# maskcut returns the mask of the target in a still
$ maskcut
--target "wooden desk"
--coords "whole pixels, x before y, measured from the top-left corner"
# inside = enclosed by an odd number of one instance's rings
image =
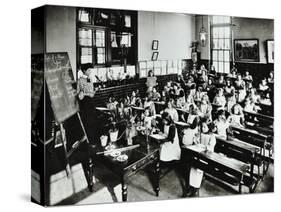
[[[98,155],[94,154],[93,156],[97,162],[102,164],[114,173],[119,176],[121,182],[122,188],[122,201],[127,201],[128,192],[127,191],[127,180],[130,176],[135,175],[138,171],[142,170],[152,164],[154,167],[155,186],[154,191],[156,192],[156,196],[158,196],[160,191],[159,184],[160,165],[159,160],[159,154],[160,148],[157,143],[149,143],[149,145],[146,145],[145,138],[141,136],[137,136],[134,140],[134,144],[140,143],[140,147],[138,148],[122,152],[128,156],[128,160],[124,162],[120,162],[116,160],[117,159],[108,155]],[[97,152],[105,150],[100,146],[96,150]],[[117,146],[118,148],[122,146]]]
[[[266,145],[268,138],[268,136],[260,133],[258,131],[246,128],[243,128],[235,126],[231,126],[231,129],[233,133],[234,137],[235,137],[245,142],[256,146],[260,148],[260,152],[259,156],[261,157],[261,161],[262,161],[261,165],[263,165],[263,177],[266,171],[265,167],[266,161],[266,157],[265,153]],[[258,168],[260,167],[258,164]]]
[[[230,137],[232,138],[225,139],[225,138],[220,136],[216,136],[216,142],[217,140],[216,146],[216,150],[236,159],[251,164],[251,168],[250,173],[252,180],[254,176],[254,166],[256,162],[256,154],[260,152],[260,148],[254,145],[247,143],[235,138]]]
[[[193,161],[192,163],[195,167],[200,169],[213,176],[233,185],[238,185],[239,189],[239,193],[241,193],[241,188],[244,183],[243,178],[246,174],[250,167],[248,164],[242,162],[235,159],[231,159],[223,155],[214,152],[208,151],[200,144],[196,144],[198,145],[193,145],[186,148],[190,153],[192,155]]]
[[[258,131],[262,131],[266,134],[272,135],[273,137],[273,131],[274,117],[258,113],[248,112],[244,111],[245,119],[246,122],[249,122],[249,124],[248,124],[250,127],[255,127]],[[254,125],[252,126],[251,126],[251,122]]]

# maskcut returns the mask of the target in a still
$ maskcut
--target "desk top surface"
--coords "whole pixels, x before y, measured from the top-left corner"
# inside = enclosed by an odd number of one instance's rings
[[[229,144],[232,146],[235,146],[241,149],[243,149],[252,153],[260,152],[259,151],[260,149],[256,146],[245,142],[235,138],[230,138],[226,140],[225,138],[218,136],[217,137],[216,136],[217,140],[217,141]]]
[[[196,144],[198,145],[193,145],[186,148],[202,156],[203,157],[219,164],[227,167],[237,171],[241,173],[244,173],[251,167],[247,164],[242,162],[235,159],[229,158],[221,154],[215,152],[207,151],[206,152],[206,148],[201,144]]]
[[[111,156],[110,154],[106,155],[102,154],[100,155],[96,155],[97,159],[104,165],[108,168],[115,172],[120,173],[124,172],[125,171],[131,167],[137,164],[147,157],[149,157],[157,152],[160,148],[159,144],[152,142],[149,143],[149,145],[146,145],[145,137],[139,136],[137,136],[134,140],[134,144],[140,144],[140,146],[134,149],[122,151],[121,152],[122,156],[124,154],[128,156],[127,160],[123,162],[119,162],[116,157]],[[96,148],[96,152],[103,151],[105,151],[105,147],[97,146]],[[114,148],[116,149],[124,147],[123,145],[119,145],[117,141]]]

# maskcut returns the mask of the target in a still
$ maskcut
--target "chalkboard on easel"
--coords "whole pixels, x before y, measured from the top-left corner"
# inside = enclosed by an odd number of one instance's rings
[[[77,98],[77,93],[74,87],[75,82],[74,79],[70,62],[68,55],[65,51],[61,53],[46,53],[44,61],[45,67],[45,78],[48,90],[50,95],[51,103],[55,118],[57,122],[61,123],[79,111],[79,106]]]
[[[37,113],[37,110],[39,106],[39,102],[42,95],[43,86],[44,82],[44,55],[43,53],[41,54],[35,54],[31,55],[31,119],[33,122],[35,118]]]

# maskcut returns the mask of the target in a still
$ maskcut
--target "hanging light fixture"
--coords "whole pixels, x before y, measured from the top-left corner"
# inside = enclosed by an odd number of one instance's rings
[[[202,26],[199,32],[199,36],[202,47],[205,47],[207,38],[207,32],[205,28],[204,29],[203,20],[203,14],[202,16]]]

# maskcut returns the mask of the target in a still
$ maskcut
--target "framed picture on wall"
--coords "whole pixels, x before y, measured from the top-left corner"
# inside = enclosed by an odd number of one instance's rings
[[[234,42],[234,55],[235,61],[240,62],[259,62],[259,40],[257,39],[235,39]]]
[[[267,62],[270,63],[274,63],[274,40],[268,40],[266,41],[267,57]]]
[[[157,40],[153,40],[152,45],[152,50],[158,50],[159,41]]]
[[[152,57],[152,61],[156,61],[158,58],[158,56],[159,52],[153,52]]]

